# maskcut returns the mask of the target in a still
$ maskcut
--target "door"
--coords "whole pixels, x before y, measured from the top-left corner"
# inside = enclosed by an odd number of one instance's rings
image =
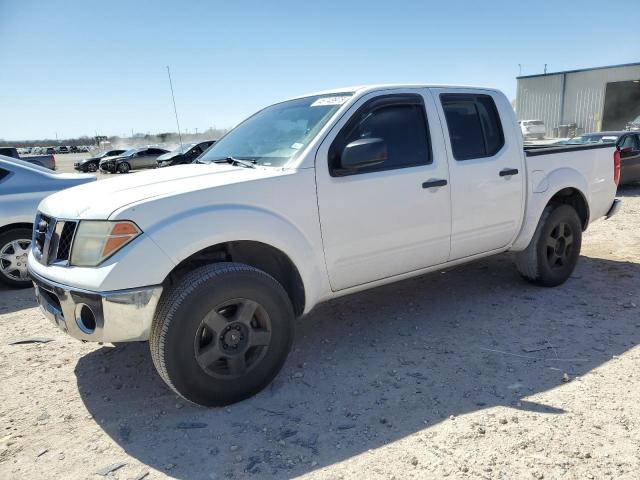
[[[147,167],[148,161],[148,149],[141,149],[130,159],[131,169],[142,169]]]
[[[621,167],[620,174],[620,182],[624,184],[637,181],[640,181],[640,134],[631,133],[626,135],[619,141],[618,146],[620,150]]]
[[[511,243],[519,230],[523,213],[525,186],[524,157],[521,142],[514,140],[521,138],[513,111],[505,97],[493,91],[486,91],[458,89],[433,89],[442,121],[449,158],[452,223],[450,260],[454,260],[502,248]]]
[[[337,123],[319,148],[316,157],[316,174],[318,203],[326,264],[332,289],[336,291],[445,262],[449,254],[450,228],[450,206],[447,162],[434,103],[430,96],[423,95],[426,91],[416,89],[364,96]],[[345,169],[342,159],[346,146],[367,140],[386,144],[386,159],[374,165]]]
[[[161,155],[168,153],[166,150],[155,148],[149,148],[147,152],[146,163],[146,168],[157,168],[157,158]]]

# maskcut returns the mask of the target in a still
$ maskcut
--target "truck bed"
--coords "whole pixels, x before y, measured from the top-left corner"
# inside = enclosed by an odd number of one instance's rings
[[[560,153],[607,148],[613,149],[616,145],[613,143],[598,143],[600,144],[580,145],[525,145],[524,150],[527,157]]]

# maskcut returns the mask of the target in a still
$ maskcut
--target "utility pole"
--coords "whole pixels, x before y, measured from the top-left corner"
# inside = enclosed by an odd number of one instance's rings
[[[547,65],[545,62],[544,67],[544,73],[546,76],[547,72]]]
[[[166,66],[170,85],[171,92],[173,103],[175,116],[177,125],[180,144],[181,149],[182,147],[182,140],[179,122],[177,110],[172,82],[170,73],[170,69],[169,66]]]
[[[519,69],[519,76],[523,75],[522,74],[522,64],[519,63],[518,65]]]

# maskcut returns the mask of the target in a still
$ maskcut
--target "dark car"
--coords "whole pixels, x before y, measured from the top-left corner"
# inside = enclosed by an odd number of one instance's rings
[[[95,172],[98,170],[100,161],[107,157],[118,156],[123,154],[127,150],[121,149],[117,149],[104,152],[95,157],[90,158],[74,163],[74,169],[81,172]]]
[[[556,144],[573,145],[588,145],[606,143],[615,143],[620,153],[620,184],[627,184],[640,181],[640,131],[609,131],[603,132],[585,134],[580,136],[558,142]]]
[[[157,158],[162,155],[170,152],[166,149],[155,147],[138,147],[126,151],[120,155],[115,157],[104,157],[99,164],[100,171],[111,173],[127,173],[132,170],[151,168],[157,168]]]
[[[182,164],[186,164],[191,163],[200,155],[212,145],[215,143],[215,140],[211,140],[198,143],[191,143],[182,145],[172,151],[157,158],[158,167],[164,167]]]

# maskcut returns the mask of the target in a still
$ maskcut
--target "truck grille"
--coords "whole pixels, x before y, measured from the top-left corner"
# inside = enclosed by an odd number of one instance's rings
[[[39,262],[46,265],[53,264],[57,264],[68,265],[73,241],[77,226],[77,221],[65,220],[59,220],[39,213],[36,218],[34,229],[33,248],[34,255]]]
[[[72,221],[65,221],[63,225],[58,243],[56,258],[58,260],[69,260],[71,248],[72,243],[76,229],[77,223]]]

